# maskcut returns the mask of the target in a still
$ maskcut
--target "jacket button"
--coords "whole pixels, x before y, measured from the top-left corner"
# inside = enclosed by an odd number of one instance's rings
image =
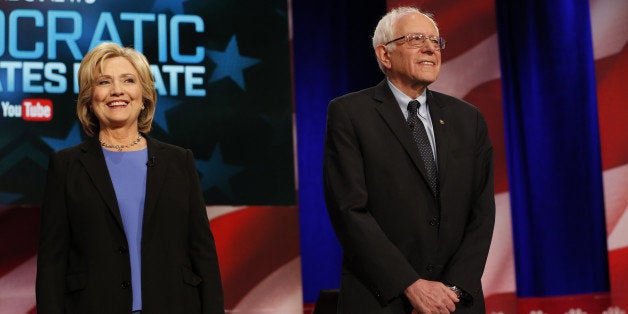
[[[429,225],[432,226],[436,226],[440,223],[439,222],[437,217],[432,217],[429,222]]]
[[[121,287],[124,289],[126,289],[130,287],[131,285],[130,281],[124,281],[121,283]]]
[[[118,253],[121,255],[125,253],[127,252],[125,251],[127,251],[125,247],[121,246],[118,249]]]
[[[435,267],[431,264],[428,264],[426,268],[428,272],[433,272],[434,268]]]

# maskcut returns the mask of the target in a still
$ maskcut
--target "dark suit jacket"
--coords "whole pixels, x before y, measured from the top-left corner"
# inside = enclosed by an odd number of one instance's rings
[[[331,221],[344,252],[338,313],[409,313],[411,308],[403,293],[404,289],[420,278],[453,284],[468,292],[472,298],[473,306],[457,306],[457,312],[484,313],[484,302],[480,281],[486,261],[494,224],[493,154],[484,119],[478,109],[463,101],[428,89],[427,98],[436,140],[440,188],[440,201],[435,199],[425,179],[425,168],[398,104],[385,80],[377,86],[331,100],[328,109],[324,162],[324,180],[326,201]]]
[[[36,288],[38,313],[123,314],[131,312],[132,294],[129,284],[131,276],[127,242],[114,190],[98,139],[94,138],[81,144],[52,154],[50,160],[42,216],[41,237],[39,245]],[[209,226],[192,152],[147,137],[149,161],[153,163],[147,167],[147,181],[142,236],[142,291],[143,313],[224,313],[222,288],[215,245]]]

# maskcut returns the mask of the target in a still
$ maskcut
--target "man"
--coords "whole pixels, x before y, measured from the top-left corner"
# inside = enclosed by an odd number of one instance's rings
[[[427,89],[428,85],[436,80],[440,70],[442,50],[445,44],[433,19],[415,8],[394,9],[381,19],[374,32],[373,44],[377,60],[387,79],[376,86],[331,100],[328,110],[324,163],[325,198],[332,223],[344,251],[341,284],[338,306],[338,313],[485,313],[481,281],[494,226],[493,152],[484,119],[477,109],[464,101]]]

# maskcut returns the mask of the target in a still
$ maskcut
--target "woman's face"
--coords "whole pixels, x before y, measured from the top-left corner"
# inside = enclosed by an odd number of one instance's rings
[[[99,121],[101,130],[127,128],[137,130],[138,126],[138,117],[142,109],[143,101],[140,78],[134,66],[126,59],[122,57],[115,57],[106,59],[102,63],[102,72],[97,77],[92,95],[91,109]]]

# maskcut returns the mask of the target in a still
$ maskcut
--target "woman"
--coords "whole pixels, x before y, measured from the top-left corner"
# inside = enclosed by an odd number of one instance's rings
[[[222,290],[217,256],[191,151],[158,141],[147,136],[152,123],[156,102],[156,92],[148,61],[140,52],[111,43],[103,43],[91,50],[82,61],[78,72],[79,86],[77,114],[85,132],[91,138],[81,144],[51,154],[43,206],[37,270],[37,309],[39,314],[58,313],[202,313],[224,313]]]

